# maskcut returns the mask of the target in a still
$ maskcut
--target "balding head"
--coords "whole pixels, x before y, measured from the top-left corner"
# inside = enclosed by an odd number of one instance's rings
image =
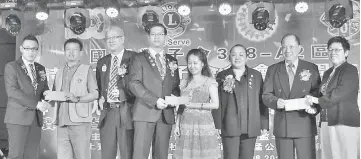
[[[291,39],[295,40],[298,45],[300,45],[300,40],[298,36],[294,34],[286,34],[286,36],[285,34],[281,40],[281,44],[283,44],[284,40],[287,39]]]

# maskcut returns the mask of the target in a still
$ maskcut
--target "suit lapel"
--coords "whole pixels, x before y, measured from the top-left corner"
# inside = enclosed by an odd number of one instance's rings
[[[286,96],[288,97],[290,93],[290,89],[289,82],[288,74],[286,69],[285,62],[282,62],[277,65],[279,65],[278,69],[280,70],[278,71],[277,72],[279,78],[280,84]]]
[[[127,62],[129,58],[130,53],[128,51],[124,50],[123,56],[121,61],[120,66]]]
[[[111,62],[111,54],[107,55],[107,56],[105,60],[105,63],[103,64],[102,69],[103,70],[104,65],[106,68],[105,75],[103,75],[103,78],[105,78],[101,81],[104,81],[104,87],[106,90],[108,89],[108,85],[110,76]],[[107,95],[107,91],[106,92],[105,94]]]
[[[27,69],[21,57],[20,57],[17,62],[19,65],[22,71],[25,75],[26,81],[29,81],[27,82],[31,87],[31,89],[32,87],[35,92],[35,90],[32,84],[31,77],[30,77]]]
[[[151,56],[148,50],[146,51],[145,51],[144,55],[146,59],[146,60],[149,64],[149,65],[156,74],[157,79],[161,80],[162,81],[160,73],[155,62],[155,59],[152,57]]]

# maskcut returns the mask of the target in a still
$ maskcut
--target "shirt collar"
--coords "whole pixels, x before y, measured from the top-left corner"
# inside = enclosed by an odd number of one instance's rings
[[[112,54],[111,55],[112,59],[114,56],[117,56],[119,61],[119,59],[121,59],[124,53],[124,48],[120,53],[116,55]]]
[[[299,62],[299,59],[297,57],[296,61],[293,62],[294,68],[296,68],[296,70]],[[289,64],[290,64],[292,63],[287,63],[285,60],[286,68],[287,68]]]
[[[245,66],[245,69],[242,75],[243,76],[247,76],[248,72],[247,66]],[[234,73],[238,71],[237,69],[231,69],[235,72]]]
[[[154,58],[157,53],[154,49],[150,48],[149,47],[149,52],[151,55],[151,57],[152,55]],[[164,54],[164,50],[163,50],[159,52],[160,56],[163,56]]]
[[[66,63],[66,68],[69,70],[75,68],[76,68],[80,65],[80,61],[78,61],[78,63],[72,66],[68,66],[68,63]]]
[[[33,64],[34,66],[34,62],[30,62],[22,57],[22,59],[24,63],[25,66],[29,66],[29,64]]]

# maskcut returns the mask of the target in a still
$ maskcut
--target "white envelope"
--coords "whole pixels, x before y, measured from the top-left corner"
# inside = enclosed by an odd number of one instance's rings
[[[177,97],[175,96],[165,96],[165,100],[167,104],[174,105],[186,104],[189,103],[189,98],[186,96]]]
[[[284,100],[285,102],[285,110],[288,111],[301,110],[305,109],[310,106],[306,103],[306,98],[299,98],[295,99]]]
[[[58,101],[66,101],[65,92],[55,91],[49,91],[45,97],[45,100]]]

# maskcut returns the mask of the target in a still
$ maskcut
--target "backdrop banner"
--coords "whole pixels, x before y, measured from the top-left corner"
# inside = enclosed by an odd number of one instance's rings
[[[332,28],[324,18],[324,3],[311,3],[307,12],[303,14],[298,13],[293,10],[293,3],[285,4],[276,4],[276,24],[269,27],[263,31],[254,30],[253,24],[248,23],[248,3],[234,7],[235,11],[231,16],[221,17],[216,9],[209,6],[196,7],[192,8],[191,16],[183,17],[178,14],[175,9],[175,3],[167,3],[158,8],[160,12],[159,19],[168,29],[169,37],[166,41],[166,52],[179,60],[180,78],[184,77],[187,73],[185,57],[188,51],[193,48],[202,48],[207,50],[209,62],[213,75],[229,67],[228,54],[230,48],[237,43],[246,46],[250,59],[247,65],[261,72],[264,78],[268,66],[282,60],[282,53],[280,49],[280,41],[283,35],[290,33],[298,35],[301,40],[302,50],[299,54],[300,58],[317,64],[321,75],[330,67],[326,45],[328,38],[339,35],[344,36],[351,42],[351,48],[348,59],[349,62],[359,68],[360,32],[359,34],[360,13],[359,2],[353,1],[354,17],[340,28]],[[73,38],[80,38],[84,45],[84,51],[82,63],[90,64],[94,70],[98,59],[108,54],[104,37],[106,29],[112,24],[121,26],[125,32],[125,45],[127,49],[139,52],[148,46],[147,36],[140,22],[138,14],[142,12],[142,8],[138,9],[121,9],[119,18],[111,19],[107,17],[103,8],[90,9],[91,25],[82,35],[76,35],[69,29],[64,27],[63,10],[52,10],[47,20],[39,24],[38,31],[26,26],[22,35],[36,32],[40,42],[40,55],[37,60],[46,67],[50,87],[52,86],[55,73],[65,62],[63,45],[66,39]],[[54,109],[49,109],[45,114],[41,145],[41,159],[56,159],[56,150],[57,144],[56,135],[56,126],[51,123],[54,117]],[[265,135],[258,137],[254,151],[254,159],[277,159],[273,131],[273,111],[270,111],[270,124],[271,130]],[[93,112],[92,132],[90,148],[92,153],[92,159],[100,159],[101,146],[99,132],[97,128],[100,113],[95,100]],[[169,146],[169,159],[173,158],[172,154],[176,148],[175,143],[176,137],[172,134]],[[318,157],[320,152],[319,139],[316,135],[316,145]],[[35,19],[29,14],[26,19],[30,23]],[[221,140],[219,137],[219,145],[222,150]],[[17,58],[21,55],[18,51]],[[18,38],[18,42],[22,39]]]

